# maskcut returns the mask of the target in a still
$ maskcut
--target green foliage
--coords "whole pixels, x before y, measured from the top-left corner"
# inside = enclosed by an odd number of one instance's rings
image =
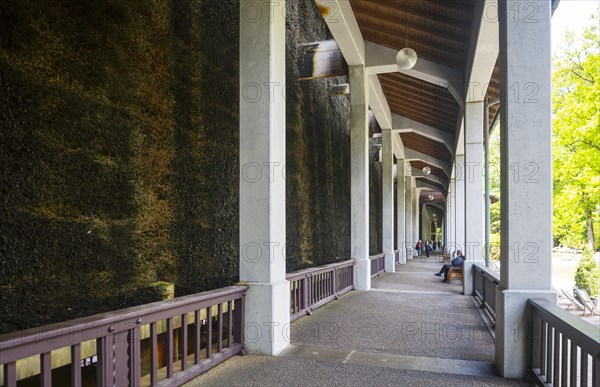
[[[586,249],[583,254],[575,273],[574,279],[575,281],[575,286],[580,289],[584,290],[592,297],[597,297],[599,293],[600,277],[600,268],[591,251]]]
[[[564,42],[568,48],[562,56],[554,58],[553,123],[554,198],[554,235],[556,243],[574,247],[579,247],[587,243],[590,248],[594,248],[593,230],[593,224],[600,222],[600,212],[597,207],[600,202],[600,115],[598,104],[600,97],[600,45],[597,16],[591,16],[591,26],[584,30],[582,39],[576,41],[574,33],[568,33]]]

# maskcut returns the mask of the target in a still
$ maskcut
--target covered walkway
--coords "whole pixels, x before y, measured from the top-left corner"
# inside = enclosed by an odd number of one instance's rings
[[[521,382],[499,378],[494,369],[494,339],[473,300],[461,294],[462,288],[459,280],[445,285],[433,274],[441,265],[439,257],[433,256],[429,259],[409,260],[406,265],[398,265],[396,273],[385,273],[373,280],[373,288],[368,291],[353,291],[322,307],[313,313],[292,323],[290,331],[291,345],[278,356],[272,357],[253,355],[235,357],[195,379],[187,386],[212,385],[409,385],[417,386],[451,385],[526,385]]]

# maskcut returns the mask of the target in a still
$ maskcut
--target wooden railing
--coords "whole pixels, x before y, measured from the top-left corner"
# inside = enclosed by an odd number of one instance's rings
[[[596,327],[555,305],[544,300],[528,299],[528,307],[531,313],[531,372],[536,382],[540,385],[569,386],[600,386],[600,333]]]
[[[5,335],[0,342],[0,362],[3,366],[4,386],[14,387],[17,382],[17,361],[34,356],[39,358],[40,372],[40,386],[50,386],[53,378],[52,361],[53,351],[65,348],[70,349],[70,381],[63,384],[78,386],[95,380],[97,386],[180,385],[243,350],[244,318],[244,299],[248,286],[229,287],[79,319]],[[82,343],[95,345],[97,363],[82,375],[81,358]],[[142,343],[149,348],[149,355],[142,360]]]
[[[487,268],[476,263],[473,267],[473,285],[474,295],[480,303],[480,307],[485,309],[494,322],[496,317],[495,308],[495,295],[496,287],[500,282],[500,278],[498,273],[494,272]]]
[[[385,271],[385,254],[379,254],[377,255],[371,256],[369,257],[371,261],[371,278],[373,278],[379,275]]]
[[[287,278],[290,283],[291,299],[291,306],[290,315],[292,321],[312,312],[315,309],[336,298],[354,288],[354,260],[350,260],[344,262],[326,265],[318,267],[302,270],[287,274]]]

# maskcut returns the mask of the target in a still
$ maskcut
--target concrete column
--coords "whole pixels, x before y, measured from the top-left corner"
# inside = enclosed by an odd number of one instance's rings
[[[405,196],[405,176],[404,159],[397,159],[397,172],[398,172],[396,184],[397,188],[397,221],[396,228],[398,249],[400,256],[400,264],[406,264],[406,246],[405,225],[406,219]]]
[[[452,253],[456,251],[456,194],[455,192],[456,182],[455,178],[451,178],[449,186],[449,210],[448,231],[449,235],[448,240],[448,255],[449,253],[452,257]]]
[[[412,190],[412,184],[411,167],[410,162],[406,161],[405,164],[405,235],[406,257],[408,259],[412,259],[414,251],[415,251],[414,247],[417,241],[413,239],[413,221]]]
[[[456,183],[454,187],[455,189],[455,226],[455,250],[462,250],[467,259],[471,259],[466,254],[464,249],[465,245],[465,155],[456,155]]]
[[[416,187],[416,179],[413,179],[412,184],[412,204],[413,208],[412,217],[413,217],[412,221],[413,231],[412,229],[413,235],[413,241],[417,242],[420,238],[419,231],[419,223],[420,225],[419,219],[420,215],[419,206],[419,191]]]
[[[240,4],[240,130],[240,267],[239,277],[241,283],[249,285],[245,309],[245,320],[247,331],[245,345],[248,352],[256,354],[275,355],[288,346],[287,331],[290,321],[290,292],[289,283],[286,279],[286,205],[285,201],[286,123],[285,102],[283,93],[285,82],[285,3],[278,1],[257,2],[242,0]],[[247,11],[248,6],[261,13],[261,18],[249,18]],[[252,326],[252,338],[247,328]]]
[[[529,323],[526,308],[527,298],[540,298],[556,303],[556,296],[551,290],[552,204],[551,107],[551,2],[535,1],[536,10],[533,21],[527,11],[531,5],[531,1],[509,0],[499,2],[501,90],[501,196],[502,200],[501,215],[501,281],[496,293],[496,367],[501,376],[508,378],[522,378],[527,374],[530,342],[527,329]]]
[[[474,263],[484,264],[483,250],[484,246],[484,213],[483,190],[484,186],[483,177],[483,169],[484,165],[483,148],[484,102],[470,102],[465,105],[465,133],[464,137],[465,155],[464,183],[465,189],[465,200],[468,204],[465,208],[465,240],[464,253],[467,259],[464,266],[463,294],[471,295],[473,291],[473,278],[472,271]]]
[[[351,105],[351,250],[352,258],[356,260],[355,271],[355,288],[361,290],[369,290],[371,286],[369,251],[369,143],[368,116],[368,77],[363,66],[350,66],[349,70]]]
[[[395,272],[394,242],[394,177],[393,171],[394,159],[392,137],[393,134],[391,129],[382,129],[382,205],[383,209],[382,214],[383,253],[385,254],[385,272]]]

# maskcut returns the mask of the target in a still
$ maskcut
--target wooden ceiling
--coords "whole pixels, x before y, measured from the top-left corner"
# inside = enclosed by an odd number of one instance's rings
[[[406,117],[452,134],[454,134],[459,112],[459,106],[446,87],[434,84],[397,72],[379,75],[379,79],[391,111]]]
[[[440,168],[432,164],[426,163],[422,161],[418,160],[415,160],[410,162],[411,166],[417,169],[421,170],[426,166],[430,168],[431,170],[431,175],[435,176],[446,181],[450,178],[447,176],[443,169]]]
[[[408,46],[416,51],[419,59],[424,59],[464,72],[466,71],[474,12],[474,3],[470,0],[447,1],[443,0],[349,0],[355,15],[364,40],[398,50]],[[418,79],[402,73],[379,74],[381,85],[389,106],[392,112],[456,136],[456,132],[461,114],[460,107],[447,88]],[[401,138],[404,146],[436,159],[450,164],[453,160],[453,155],[444,144],[415,133],[401,133]],[[499,71],[497,63],[494,73],[494,79],[490,82],[488,99],[493,100],[499,97]],[[432,175],[445,179],[449,179],[441,168],[432,168]],[[490,123],[497,112],[498,105],[490,106]],[[413,166],[422,169],[426,162],[412,162]],[[441,192],[447,192],[447,184],[439,187]]]
[[[445,145],[429,138],[414,132],[400,133],[402,143],[409,148],[418,151],[435,159],[447,162],[450,164],[452,160],[452,155]]]
[[[398,50],[408,46],[414,48],[420,57],[464,71],[467,54],[472,22],[472,2],[460,1],[444,1],[422,0],[417,1],[405,0],[351,0],[351,5],[353,9],[364,39],[376,43]]]

